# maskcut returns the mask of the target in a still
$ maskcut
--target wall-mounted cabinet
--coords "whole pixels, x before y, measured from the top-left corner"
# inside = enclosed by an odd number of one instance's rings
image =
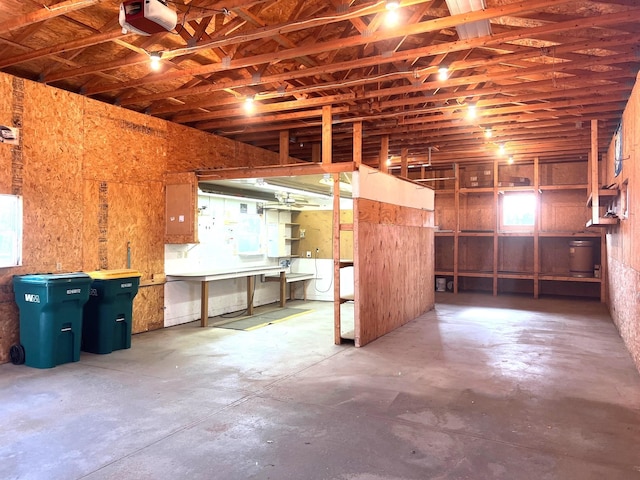
[[[165,243],[170,244],[177,244],[198,243],[198,238],[197,232],[198,222],[196,221],[197,213],[197,197],[198,185],[195,173],[176,173],[165,175]]]
[[[448,286],[455,292],[464,290],[503,293],[531,294],[536,298],[540,295],[578,295],[605,298],[604,269],[603,261],[606,257],[604,232],[586,229],[585,220],[591,217],[591,210],[586,203],[588,167],[587,162],[539,163],[537,159],[530,163],[481,165],[454,169],[453,189],[436,190],[435,216],[436,220],[435,263],[437,277],[446,277]],[[505,209],[506,198],[516,196],[523,198],[524,194],[533,205],[532,215],[520,225],[509,224],[506,220],[508,213]],[[585,242],[591,246],[591,253],[580,259],[582,266],[576,268],[572,250],[572,242]],[[435,178],[444,174],[436,169],[430,174]]]

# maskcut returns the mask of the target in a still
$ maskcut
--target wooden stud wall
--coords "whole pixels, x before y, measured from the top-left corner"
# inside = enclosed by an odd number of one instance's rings
[[[356,311],[355,346],[363,346],[413,319],[434,306],[434,282],[433,227],[433,212],[404,207],[363,199],[356,199],[354,226],[358,240],[354,261],[359,284],[356,293]]]
[[[161,328],[164,322],[164,285],[156,280],[164,275],[164,175],[168,172],[183,172],[220,167],[277,165],[279,158],[276,154],[75,95],[58,89],[0,74],[0,122],[19,122],[21,126],[21,146],[0,145],[0,193],[22,193],[24,198],[23,266],[0,270],[0,364],[8,361],[9,346],[18,342],[19,315],[13,296],[12,275],[49,272],[66,272],[126,268],[128,258],[127,243],[130,248],[131,267],[142,273],[140,290],[134,301],[134,333]]]

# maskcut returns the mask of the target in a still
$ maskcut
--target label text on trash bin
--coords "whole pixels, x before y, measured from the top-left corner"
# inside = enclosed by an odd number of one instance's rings
[[[67,292],[67,295],[77,294],[81,293],[82,290],[79,288],[75,288],[77,289],[67,289],[66,294]]]
[[[40,298],[38,294],[25,293],[24,297],[26,302],[35,303],[40,303]]]
[[[121,286],[121,288],[128,288],[132,287],[132,283],[122,283]]]

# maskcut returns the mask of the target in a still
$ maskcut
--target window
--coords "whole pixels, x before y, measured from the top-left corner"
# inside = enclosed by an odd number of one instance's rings
[[[519,227],[533,227],[535,223],[536,211],[536,197],[534,193],[508,192],[503,195],[502,210],[502,227],[509,229],[516,229]]]
[[[0,267],[11,267],[21,265],[22,243],[22,198],[18,196],[0,194]]]

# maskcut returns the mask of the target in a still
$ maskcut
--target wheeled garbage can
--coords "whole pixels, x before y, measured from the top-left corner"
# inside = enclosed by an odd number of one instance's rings
[[[79,361],[80,353],[83,313],[83,306],[88,300],[91,277],[84,273],[69,273],[67,274],[44,274],[13,276],[13,283],[15,299],[19,309],[19,332],[20,344],[11,346],[10,355],[13,364],[23,364],[37,368],[51,368],[61,364]]]
[[[86,273],[92,278],[89,301],[85,305],[82,332],[82,351],[99,354],[108,354],[115,350],[131,348],[133,301],[138,291],[141,274],[137,270],[125,269],[118,270],[101,270]]]

